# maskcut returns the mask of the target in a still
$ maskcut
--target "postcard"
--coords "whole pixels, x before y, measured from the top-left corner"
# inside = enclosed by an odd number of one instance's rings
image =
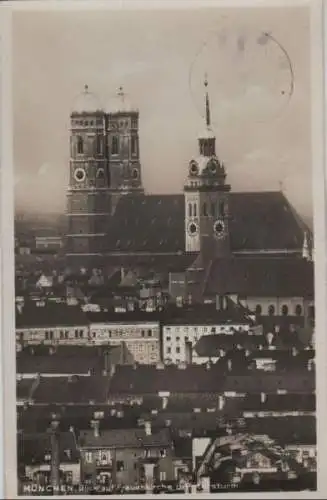
[[[325,478],[326,356],[325,326],[326,294],[326,253],[322,2],[137,1],[10,2],[1,9],[1,221],[2,403],[4,496],[8,498],[113,496],[117,498],[170,494],[177,498],[323,498],[327,491]]]

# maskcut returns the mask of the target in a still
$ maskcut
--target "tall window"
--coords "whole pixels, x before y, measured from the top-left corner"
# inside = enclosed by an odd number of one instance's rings
[[[216,206],[215,208],[215,203],[212,202],[211,205],[211,214],[214,218],[215,214],[215,212],[216,210],[215,211]]]
[[[224,216],[225,214],[225,205],[223,201],[222,200],[219,204],[219,212],[220,216]]]
[[[268,314],[269,316],[273,316],[275,313],[275,307],[272,305],[271,304],[268,308]]]
[[[283,305],[281,311],[283,316],[287,316],[288,314],[288,307],[287,305]]]
[[[301,316],[302,314],[302,306],[299,304],[297,304],[295,308],[295,315],[297,316]]]
[[[206,216],[208,215],[207,203],[205,201],[203,204],[203,215]]]
[[[79,136],[78,135],[77,142],[77,150],[78,154],[83,154],[84,148],[83,138]]]
[[[190,202],[188,205],[188,213],[189,217],[192,217],[192,205]]]
[[[131,149],[132,155],[136,155],[137,153],[137,138],[134,136],[132,136],[131,141]]]
[[[197,205],[195,202],[193,205],[193,213],[196,218],[197,215]]]
[[[102,137],[99,135],[97,135],[96,140],[96,153],[98,154],[102,154]]]
[[[117,136],[113,136],[112,139],[112,154],[114,155],[118,154],[119,150],[119,140]]]

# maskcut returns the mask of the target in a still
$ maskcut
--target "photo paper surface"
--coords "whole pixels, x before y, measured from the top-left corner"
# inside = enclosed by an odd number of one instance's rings
[[[181,497],[217,497],[322,498],[324,457],[316,451],[325,434],[319,423],[325,409],[324,382],[325,239],[323,146],[322,39],[319,2],[134,2],[65,2],[13,3],[7,8],[10,27],[10,78],[4,81],[8,115],[2,159],[2,247],[5,458],[6,490],[12,496],[128,496],[171,494]]]

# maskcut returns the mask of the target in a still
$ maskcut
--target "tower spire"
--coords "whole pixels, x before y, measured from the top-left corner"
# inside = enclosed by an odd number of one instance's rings
[[[205,87],[205,110],[206,124],[207,128],[210,128],[211,123],[210,112],[210,106],[208,90],[208,80],[207,73],[205,73],[204,85]]]

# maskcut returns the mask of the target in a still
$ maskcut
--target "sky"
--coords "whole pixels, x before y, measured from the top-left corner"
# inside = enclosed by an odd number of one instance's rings
[[[276,8],[229,8],[214,7],[200,9],[124,11],[16,11],[13,15],[13,78],[15,197],[17,210],[29,212],[64,212],[69,169],[69,121],[74,102],[86,83],[97,96],[104,108],[110,110],[119,86],[123,86],[129,100],[140,111],[140,149],[143,183],[147,193],[182,193],[189,161],[198,154],[197,138],[203,127],[204,99],[203,78],[208,75],[212,123],[216,138],[218,156],[224,162],[232,191],[283,190],[293,205],[303,216],[312,217],[311,173],[310,26],[308,9],[304,7]],[[263,37],[262,32],[269,33],[269,40]]]

